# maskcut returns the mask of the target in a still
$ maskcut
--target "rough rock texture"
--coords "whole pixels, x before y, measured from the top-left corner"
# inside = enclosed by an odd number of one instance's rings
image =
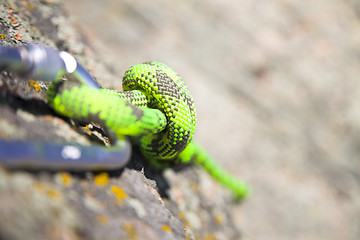
[[[121,88],[121,74],[130,66],[148,60],[164,61],[178,71],[189,86],[196,103],[199,119],[196,137],[227,170],[251,183],[255,194],[242,205],[232,203],[230,193],[218,185],[201,170],[192,167],[178,172],[171,170],[160,172],[145,165],[145,177],[142,171],[141,157],[136,156],[126,170],[107,173],[84,172],[80,173],[10,170],[0,168],[0,239],[278,239],[360,239],[360,171],[359,154],[360,112],[359,51],[360,5],[356,0],[280,1],[233,0],[189,1],[172,2],[163,0],[149,1],[130,0],[114,1],[64,1],[69,15],[63,12],[60,1],[52,0],[5,0],[0,3],[0,45],[10,45],[36,41],[70,52],[92,73],[102,86],[109,88]],[[91,144],[87,137],[76,132],[70,121],[54,114],[47,106],[42,85],[22,80],[3,71],[0,77],[0,137],[8,139],[40,139],[50,141],[65,141]]]
[[[235,227],[227,204],[231,201],[228,192],[220,189],[219,195],[213,196],[204,194],[214,191],[218,186],[203,172],[191,167],[176,173],[172,170],[160,171],[144,164],[136,149],[127,168],[109,172],[73,172],[41,170],[29,171],[22,169],[7,169],[0,166],[0,239],[187,239],[240,238],[240,227]],[[23,43],[38,42],[72,53],[97,79],[103,87],[119,86],[121,82],[121,74],[113,74],[118,71],[117,66],[103,57],[100,44],[94,45],[90,36],[86,37],[73,26],[60,1],[15,1],[8,0],[0,2],[0,46],[15,46]],[[77,123],[58,115],[47,106],[46,97],[46,83],[22,78],[13,73],[3,70],[0,76],[0,138],[10,140],[20,139],[31,141],[35,140],[78,143],[86,145],[93,144],[94,139],[81,132]]]
[[[235,225],[242,230],[244,239],[360,239],[360,164],[359,160],[360,134],[360,57],[360,4],[357,0],[342,1],[338,0],[272,1],[245,0],[173,1],[158,0],[152,1],[129,0],[84,1],[67,1],[67,7],[80,26],[86,30],[88,36],[99,36],[93,40],[105,42],[118,68],[122,70],[130,65],[147,60],[154,59],[165,62],[181,73],[194,96],[199,118],[196,137],[226,169],[250,182],[254,189],[254,196],[243,205],[229,205]]]

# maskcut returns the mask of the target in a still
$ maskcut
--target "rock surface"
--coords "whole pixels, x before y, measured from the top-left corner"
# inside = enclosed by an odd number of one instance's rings
[[[15,169],[0,168],[0,239],[161,239],[240,238],[240,229],[233,224],[230,210],[227,206],[230,200],[226,191],[221,195],[214,196],[204,193],[215,190],[218,186],[203,172],[190,167],[176,173],[170,169],[163,172],[146,165],[135,151],[131,161],[125,169],[106,172],[75,172]],[[16,46],[24,43],[35,42],[43,43],[58,49],[68,51],[94,75],[102,86],[109,87],[114,86],[113,79],[122,79],[115,74],[115,66],[105,58],[97,58],[102,54],[100,45],[92,45],[91,37],[86,38],[71,22],[60,1],[15,1],[7,0],[0,3],[0,45],[5,46]],[[77,131],[78,127],[69,119],[59,116],[47,106],[46,95],[47,83],[24,79],[4,69],[0,76],[0,138],[10,140],[34,140],[77,143],[86,145],[93,144],[91,139]]]
[[[108,1],[64,1],[68,14],[64,11],[60,0],[5,0],[0,3],[0,45],[17,45],[26,42],[41,42],[73,54],[91,73],[103,87],[120,89],[122,73],[130,66],[144,61],[155,60],[165,62],[181,74],[194,96],[199,118],[196,138],[229,171],[251,183],[255,194],[242,205],[232,203],[230,193],[217,184],[200,169],[192,167],[179,171],[167,170],[161,173],[143,163],[136,153],[128,167],[121,171],[72,173],[66,172],[8,170],[0,167],[0,239],[278,239],[358,239],[360,235],[360,173],[359,152],[360,114],[359,49],[360,6],[357,1],[254,1],[190,1],[172,2],[161,0],[147,2],[136,0]],[[57,115],[46,105],[44,85],[26,81],[4,70],[0,76],[0,138],[76,142],[82,144],[92,144],[89,138],[77,132],[69,120]]]
[[[234,224],[242,230],[244,239],[360,239],[360,166],[359,157],[360,103],[360,82],[358,78],[360,72],[359,49],[360,6],[359,1],[322,0],[314,1],[293,1],[221,0],[172,2],[161,0],[147,2],[135,0],[82,1],[67,1],[67,7],[80,26],[86,30],[89,36],[98,36],[96,41],[105,42],[110,51],[105,54],[112,56],[119,69],[124,70],[127,66],[150,59],[166,62],[180,73],[189,86],[194,96],[199,118],[196,137],[226,169],[250,182],[254,189],[253,197],[243,205],[230,205]]]

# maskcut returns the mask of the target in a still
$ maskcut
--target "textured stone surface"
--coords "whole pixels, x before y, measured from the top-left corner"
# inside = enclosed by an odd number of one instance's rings
[[[103,87],[120,89],[122,73],[130,66],[144,61],[155,60],[165,62],[181,74],[194,96],[198,112],[198,129],[195,137],[229,171],[251,183],[254,189],[254,195],[242,205],[231,203],[229,192],[219,186],[202,171],[195,168],[187,168],[182,171],[167,170],[161,173],[145,165],[145,177],[141,170],[143,165],[138,155],[124,171],[110,172],[108,179],[106,174],[95,173],[31,172],[0,169],[0,239],[248,239],[358,239],[360,235],[360,192],[359,135],[360,131],[359,50],[360,4],[356,1],[246,1],[224,0],[171,2],[162,0],[147,2],[135,0],[111,1],[65,1],[69,16],[63,13],[60,1],[5,0],[0,3],[0,33],[5,35],[6,40],[0,39],[2,46],[36,41],[69,51],[93,74]],[[91,144],[87,137],[76,132],[67,120],[55,115],[44,102],[44,90],[36,91],[35,85],[2,71],[0,78],[0,137],[10,139],[41,139],[49,141],[67,141]],[[11,15],[22,25],[14,24]]]
[[[163,172],[146,165],[134,149],[133,159],[125,169],[108,172],[72,172],[39,170],[31,171],[20,169],[12,170],[0,167],[0,239],[187,239],[240,238],[240,229],[234,225],[227,205],[230,201],[229,194],[225,191],[214,198],[211,193],[218,187],[205,173],[195,168],[188,168],[178,172],[169,169]],[[102,45],[93,41],[91,36],[84,37],[79,29],[76,29],[63,9],[61,1],[15,1],[8,0],[0,2],[0,45],[5,46],[14,46],[31,42],[38,42],[72,53],[97,79],[103,87],[119,86],[121,79],[116,65],[109,61],[106,56],[102,57]],[[78,143],[86,145],[93,144],[93,138],[88,138],[73,121],[57,115],[46,104],[46,83],[23,79],[16,75],[5,70],[0,73],[0,138],[9,140],[18,139],[31,141],[35,140]]]
[[[183,1],[173,2],[162,0],[146,2],[137,0],[109,1],[94,1],[67,1],[67,7],[80,26],[100,42],[105,42],[110,50],[107,55],[111,55],[120,69],[145,60],[159,60],[165,62],[181,73],[195,98],[199,119],[196,137],[226,169],[249,181],[254,187],[254,196],[242,206],[230,205],[234,224],[243,230],[243,239],[358,239],[360,235],[360,166],[359,162],[360,98],[360,72],[359,49],[360,6],[358,1],[321,1],[276,1],[236,0]]]

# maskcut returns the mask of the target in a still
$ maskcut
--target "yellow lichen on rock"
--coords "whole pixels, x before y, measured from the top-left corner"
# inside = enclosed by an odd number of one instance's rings
[[[118,205],[122,205],[122,201],[123,199],[127,199],[128,197],[128,196],[121,187],[119,187],[114,185],[113,184],[110,188],[112,192],[113,192],[117,199],[117,203]]]
[[[99,186],[103,186],[109,182],[109,174],[105,172],[104,172],[102,173],[101,173],[95,176],[94,179],[95,184],[97,184]]]

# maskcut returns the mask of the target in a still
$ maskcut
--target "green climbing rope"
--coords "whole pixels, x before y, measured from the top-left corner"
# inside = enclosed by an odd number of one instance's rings
[[[170,167],[185,163],[195,163],[203,166],[207,172],[221,183],[233,190],[238,198],[244,198],[250,195],[250,188],[243,182],[236,179],[223,170],[199,145],[192,140],[196,124],[196,112],[193,99],[184,83],[178,74],[166,65],[158,62],[149,62],[135,65],[125,72],[123,79],[123,92],[106,89],[99,90],[76,83],[69,84],[59,80],[50,85],[47,95],[50,106],[60,114],[80,120],[98,122],[115,133],[119,139],[126,135],[136,137],[143,156],[152,164],[159,167]]]

